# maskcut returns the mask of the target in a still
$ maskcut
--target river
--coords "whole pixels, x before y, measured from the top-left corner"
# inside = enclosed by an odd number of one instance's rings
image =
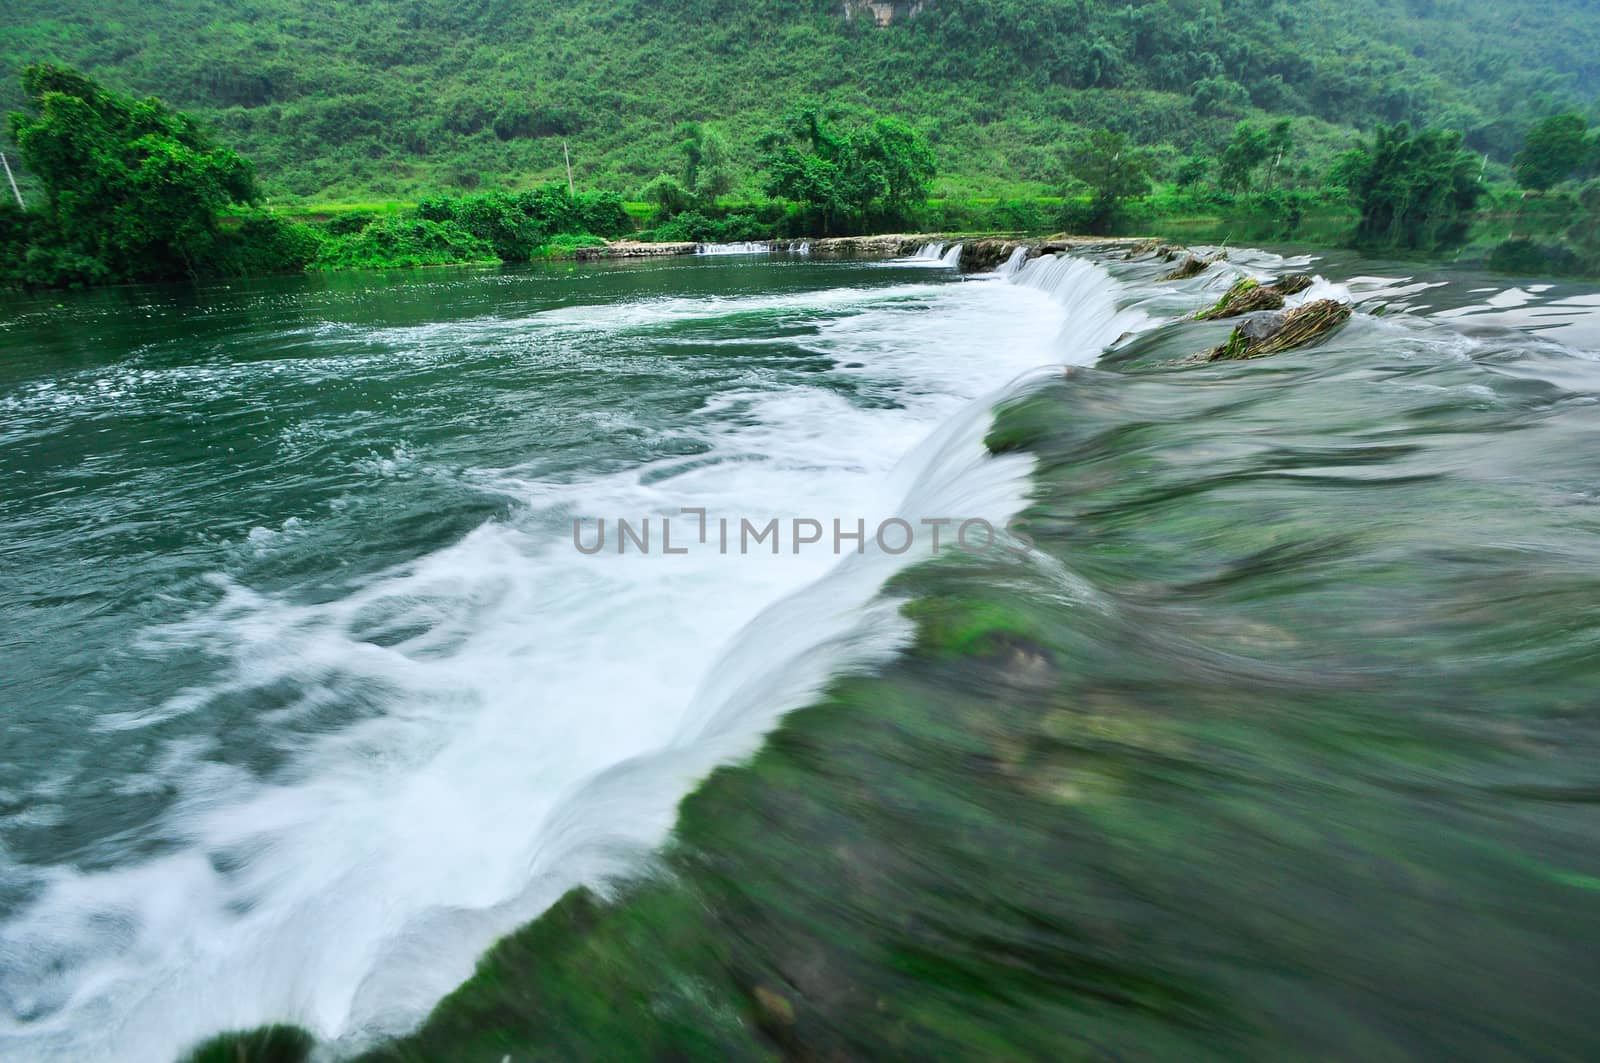
[[[793,255],[725,254],[640,263],[307,278],[15,299],[0,308],[0,714],[0,1055],[13,1060],[171,1060],[208,1034],[292,1022],[342,1054],[411,1032],[495,942],[585,885],[634,921],[593,932],[615,965],[597,974],[575,962],[587,932],[554,929],[533,1015],[561,1030],[556,1057],[627,1042],[645,1057],[684,1052],[672,1030],[702,1028],[718,1056],[802,1045],[818,1054],[949,1052],[1454,1055],[1593,1051],[1593,950],[1600,941],[1600,826],[1597,822],[1600,294],[1345,257],[1242,252],[1190,281],[1160,281],[1164,265],[1105,252],[962,278],[935,249],[908,261],[828,263]],[[1173,368],[1233,324],[1182,321],[1238,277],[1299,270],[1359,313],[1325,345],[1252,362]],[[464,1019],[440,1012],[407,1058],[500,1058],[469,992]],[[582,1021],[562,1000],[636,984],[645,969],[673,988],[643,1012]],[[737,943],[722,961],[650,937],[687,896],[715,917],[686,935]]]

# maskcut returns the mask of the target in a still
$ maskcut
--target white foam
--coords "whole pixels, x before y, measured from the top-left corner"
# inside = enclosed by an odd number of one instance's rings
[[[738,420],[702,419],[711,453],[569,483],[544,483],[517,469],[479,471],[521,502],[514,519],[489,521],[452,545],[386,572],[338,600],[307,605],[220,578],[216,605],[145,635],[149,647],[205,649],[231,661],[226,677],[208,688],[177,691],[149,717],[116,720],[119,729],[198,712],[239,691],[292,688],[295,696],[260,723],[278,737],[287,766],[266,779],[218,761],[198,738],[173,742],[150,777],[124,781],[132,790],[169,785],[182,795],[161,828],[167,855],[92,872],[57,865],[36,880],[34,901],[0,932],[0,996],[10,1000],[0,1051],[7,1059],[162,1061],[216,1031],[289,1021],[347,1046],[411,1026],[469,974],[481,950],[580,882],[602,887],[666,839],[680,797],[717,764],[748,754],[783,713],[805,703],[838,670],[883,659],[905,641],[906,624],[879,592],[886,577],[926,553],[926,539],[911,553],[724,555],[703,547],[683,556],[581,556],[566,535],[572,517],[657,517],[687,506],[751,518],[983,517],[998,525],[1023,505],[1028,459],[989,459],[982,447],[995,390],[1038,364],[1092,361],[1103,346],[1147,319],[1116,307],[1108,275],[1085,262],[1047,257],[1023,265],[1001,283],[927,285],[731,298],[677,298],[564,309],[525,320],[409,330],[413,346],[500,342],[527,328],[571,328],[602,337],[762,309],[826,315],[806,346],[833,359],[875,403],[860,403],[830,386],[734,387],[711,401],[746,411]],[[328,731],[286,726],[353,699],[371,711]],[[402,457],[374,458],[374,476],[390,476]]]
[[[769,241],[746,241],[729,243],[700,243],[696,249],[696,254],[704,256],[754,255],[763,255],[771,253],[772,247]]]

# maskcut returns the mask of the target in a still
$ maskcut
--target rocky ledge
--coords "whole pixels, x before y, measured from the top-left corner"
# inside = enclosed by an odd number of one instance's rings
[[[915,233],[780,240],[768,242],[774,252],[802,252],[821,259],[888,258],[910,256],[929,244],[961,245],[959,267],[962,272],[979,272],[990,270],[1009,259],[1016,248],[1026,248],[1027,258],[1075,250],[1124,248],[1131,254],[1156,246],[1156,242],[1140,238],[1088,236],[1061,234],[1040,238],[965,237],[938,233]],[[600,246],[577,248],[574,256],[581,260],[692,255],[703,245],[693,242],[649,243],[623,239]]]
[[[962,272],[980,272],[990,270],[1009,259],[1017,247],[1025,248],[1027,259],[1046,254],[1089,249],[1132,248],[1142,246],[1148,241],[1138,238],[1086,236],[1062,234],[1041,238],[966,237],[939,233],[914,233],[867,236],[850,236],[772,242],[773,250],[793,251],[805,246],[812,257],[835,259],[899,257],[913,254],[929,244],[961,245],[959,267]]]
[[[700,245],[693,242],[652,243],[626,240],[607,243],[601,246],[583,247],[575,249],[575,257],[580,260],[641,257],[652,257],[695,254]]]

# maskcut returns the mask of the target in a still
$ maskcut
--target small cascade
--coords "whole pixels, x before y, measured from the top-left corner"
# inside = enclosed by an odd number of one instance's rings
[[[731,255],[746,255],[769,254],[772,250],[772,243],[765,241],[746,241],[730,243],[700,243],[696,249],[696,254],[708,256]]]
[[[1069,364],[1092,364],[1104,349],[1124,334],[1142,331],[1156,323],[1153,318],[1138,309],[1124,309],[1118,306],[1117,295],[1122,289],[1102,265],[1086,259],[1045,255],[1023,263],[1006,277],[1007,282],[1043,291],[1064,308],[1066,317],[1060,341]]]
[[[790,253],[802,257],[808,257],[811,255],[812,245],[810,241],[804,241],[797,244],[791,245],[789,249]]]
[[[886,265],[940,268],[953,268],[958,265],[962,246],[960,243],[950,244],[939,242],[932,242],[921,246],[911,255],[889,260]]]
[[[1019,245],[1012,250],[1009,257],[996,268],[996,275],[1002,277],[1010,277],[1022,268],[1027,259],[1027,247]]]

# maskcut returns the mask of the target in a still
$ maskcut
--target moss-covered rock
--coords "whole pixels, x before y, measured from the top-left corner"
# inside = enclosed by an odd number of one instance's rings
[[[251,1030],[225,1033],[205,1041],[184,1057],[183,1063],[303,1063],[308,1060],[315,1043],[311,1034],[299,1027],[288,1025],[270,1025]]]
[[[1222,260],[1223,256],[1219,255],[1212,258],[1205,258],[1188,253],[1176,268],[1159,278],[1164,281],[1181,280],[1190,278],[1198,275],[1217,262]]]
[[[1204,360],[1209,361],[1250,359],[1307,346],[1322,339],[1349,319],[1352,311],[1348,304],[1326,299],[1311,302],[1284,313],[1270,313],[1257,315],[1240,324],[1224,343],[1208,352]]]

